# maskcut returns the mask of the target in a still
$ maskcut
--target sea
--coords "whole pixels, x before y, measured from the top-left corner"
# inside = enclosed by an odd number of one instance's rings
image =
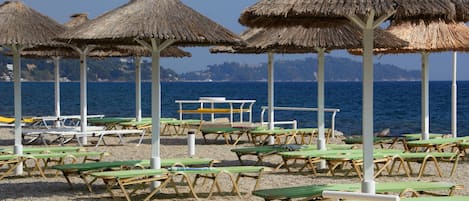
[[[404,133],[419,133],[421,129],[421,87],[420,82],[374,82],[374,126],[375,132],[389,127],[392,135],[398,135]],[[253,108],[253,120],[258,123],[261,118],[261,106],[267,106],[267,82],[162,82],[162,116],[178,118],[179,105],[174,101],[179,100],[197,100],[201,97],[224,97],[228,99],[255,100]],[[88,114],[103,114],[109,117],[135,117],[135,82],[89,82],[88,87]],[[336,116],[336,129],[348,135],[361,133],[362,109],[362,82],[325,82],[325,104],[326,108],[340,109]],[[451,133],[451,81],[430,81],[430,133]],[[54,115],[54,84],[50,82],[22,82],[22,107],[23,116],[43,116]],[[275,82],[275,106],[282,107],[306,107],[315,108],[317,104],[317,82]],[[63,82],[61,86],[61,115],[76,115],[80,113],[80,87],[78,82]],[[458,135],[463,136],[469,135],[469,81],[458,81]],[[275,121],[285,121],[296,120],[299,127],[317,127],[317,113],[309,111],[275,111]],[[13,116],[14,112],[13,99],[13,82],[0,82],[0,115],[7,116]],[[142,85],[142,112],[144,117],[149,117],[151,113],[150,97],[151,83],[145,81]],[[331,113],[326,113],[326,128],[331,126]],[[184,118],[200,118],[200,115],[185,115]],[[216,116],[221,118],[229,116],[220,114]]]

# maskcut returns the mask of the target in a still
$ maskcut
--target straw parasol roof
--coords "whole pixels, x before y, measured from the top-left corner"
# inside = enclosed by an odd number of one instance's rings
[[[128,3],[78,27],[70,30],[61,35],[56,39],[64,42],[83,43],[100,43],[137,44],[133,39],[137,37],[146,40],[153,37],[162,40],[175,40],[174,45],[190,46],[195,45],[200,45],[225,44],[230,45],[242,42],[235,34],[226,29],[177,0],[133,0]]]
[[[298,24],[309,25],[313,18],[320,21],[325,18],[329,19],[336,18],[344,18],[351,15],[362,16],[367,16],[372,9],[375,13],[375,16],[380,17],[396,11],[392,19],[442,18],[451,19],[455,18],[455,5],[452,3],[457,3],[462,0],[447,0],[359,0],[361,1],[325,0],[262,0],[243,11],[239,19],[241,24],[252,27],[281,26],[286,26]]]
[[[29,46],[33,45],[44,44],[51,40],[55,36],[65,31],[64,27],[54,20],[28,7],[20,1],[6,1],[0,5],[0,45],[20,45]]]
[[[431,52],[458,51],[467,51],[469,47],[469,28],[464,23],[460,22],[459,23],[455,22],[448,23],[442,20],[434,20],[430,21],[420,20],[408,20],[404,21],[393,22],[387,30],[401,39],[409,42],[408,46],[400,48],[388,48],[384,49],[380,48],[373,50],[376,54],[399,53],[408,53]],[[355,54],[361,54],[361,50],[349,50],[350,53]]]
[[[311,27],[304,27],[299,25],[290,27],[251,28],[241,34],[241,38],[246,41],[246,46],[218,47],[211,48],[212,53],[220,52],[231,53],[262,53],[268,51],[272,51],[276,53],[301,53],[314,52],[315,48],[324,48],[328,50],[338,49],[357,48],[362,47],[363,34],[359,27],[344,19],[340,23],[336,24],[332,23],[327,24],[323,23],[317,26]],[[400,39],[394,35],[378,28],[374,30],[375,34],[374,43],[376,47],[403,47],[409,44],[405,41]]]
[[[27,48],[22,51],[21,55],[25,57],[36,58],[41,58],[48,57],[59,56],[67,58],[79,58],[79,54],[74,50],[67,45],[63,43],[51,40],[49,40],[47,44],[38,45],[30,48]],[[115,57],[138,56],[150,56],[151,52],[145,48],[140,46],[102,46],[94,49],[88,56],[93,57]],[[69,21],[63,25],[68,29],[79,26],[89,20],[87,13],[79,13],[77,14],[72,14]],[[164,57],[190,57],[191,54],[176,47],[170,47],[162,51],[161,56]],[[6,54],[11,54],[7,52]]]

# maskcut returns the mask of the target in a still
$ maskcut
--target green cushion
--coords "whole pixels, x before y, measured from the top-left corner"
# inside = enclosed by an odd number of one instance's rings
[[[347,144],[361,144],[363,140],[362,141],[362,136],[351,136],[353,137],[348,137],[342,140]],[[373,143],[389,143],[393,141],[393,137],[374,137],[373,141],[375,142]]]
[[[166,124],[175,126],[179,126],[185,124],[197,124],[197,125],[201,123],[201,120],[193,119],[189,119],[185,120],[170,120],[163,122]]]
[[[98,170],[103,169],[116,168],[122,166],[135,166],[150,167],[150,160],[129,160],[127,161],[116,161],[106,162],[84,163],[73,164],[57,165],[52,167],[53,169],[62,170],[62,171],[66,170],[83,171]],[[194,165],[207,165],[211,163],[214,159],[204,158],[172,158],[168,159],[161,159],[161,167],[167,167],[171,166],[175,164],[179,164],[187,166]]]
[[[440,138],[425,140],[421,140],[411,141],[407,143],[407,144],[411,146],[414,145],[429,145],[434,144],[436,145],[441,144],[454,143],[468,141],[469,139],[469,137],[460,137],[458,138]]]
[[[407,134],[402,134],[406,139],[407,140],[420,140],[422,136],[422,134],[420,133],[405,133]],[[430,133],[429,135],[429,139],[441,138],[444,137],[444,134],[442,134]]]
[[[43,153],[54,152],[75,152],[85,149],[82,147],[62,146],[58,147],[33,147],[23,148],[23,154]],[[13,154],[13,148],[7,148],[3,149],[0,149],[0,152],[6,154]]]
[[[252,192],[252,194],[263,198],[267,200],[270,199],[284,199],[303,198],[308,197],[321,196],[322,192],[326,190],[333,191],[360,191],[361,187],[361,183],[355,183],[351,184],[338,184],[318,185],[314,185],[291,187],[270,189],[258,190]],[[405,182],[398,182],[376,183],[376,193],[386,193],[388,192],[399,193],[407,189],[412,189],[416,191],[445,190],[449,190],[456,185],[444,182],[417,182],[407,181]]]
[[[169,168],[168,170],[171,172],[175,173],[196,174],[201,174],[220,173],[218,172],[225,171],[231,173],[251,173],[258,172],[262,170],[270,170],[270,168],[262,166],[229,166],[227,167],[215,167],[195,168]]]
[[[112,124],[125,122],[129,122],[135,119],[136,118],[112,117],[107,117],[103,118],[91,118],[87,120],[89,124],[90,123],[98,125]]]
[[[230,133],[235,132],[243,130],[239,128],[225,127],[221,127],[223,128],[207,128],[201,129],[201,131],[203,134],[220,133],[220,134],[223,133]]]
[[[447,158],[454,157],[458,155],[457,153],[445,152],[433,152],[429,153],[419,152],[415,153],[411,152],[404,152],[406,153],[402,153],[396,154],[402,158],[407,159],[417,159],[421,158],[422,159],[429,155],[431,155],[438,158],[442,157]]]
[[[69,156],[81,157],[88,156],[99,156],[105,153],[106,152],[87,151],[85,152],[77,152],[59,153],[53,153],[35,154],[30,154],[22,155],[29,158],[43,159],[52,158],[63,158]]]
[[[163,174],[168,173],[168,170],[164,169],[138,169],[136,170],[128,170],[116,171],[112,171],[98,172],[92,173],[89,175],[96,177],[101,177],[99,178],[106,177],[125,178],[139,177],[143,177],[159,175]]]

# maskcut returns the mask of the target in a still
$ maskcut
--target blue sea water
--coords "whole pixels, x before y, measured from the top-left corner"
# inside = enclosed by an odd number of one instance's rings
[[[390,128],[393,135],[420,131],[421,113],[420,82],[376,82],[374,86],[375,93],[374,102],[374,127],[376,131],[386,128]],[[203,96],[221,96],[230,99],[255,99],[253,118],[256,122],[260,121],[261,106],[267,106],[267,83],[263,82],[171,82],[162,84],[162,117],[178,117],[178,105],[174,100],[195,100]],[[337,108],[341,110],[336,117],[336,129],[348,134],[361,134],[361,114],[362,82],[326,82],[325,102],[326,108]],[[132,117],[135,113],[135,83],[88,83],[88,114],[102,114],[109,116]],[[451,133],[451,81],[432,81],[430,85],[430,131],[436,133]],[[23,116],[41,116],[54,114],[54,94],[53,83],[45,82],[23,82],[22,86]],[[304,107],[316,107],[317,84],[310,82],[277,82],[275,86],[275,106]],[[458,86],[458,134],[463,135],[469,135],[469,81],[459,81]],[[79,95],[79,83],[66,82],[61,84],[61,110],[63,115],[80,113]],[[277,121],[297,119],[300,127],[311,127],[316,126],[317,113],[311,112],[293,112],[279,111],[275,113]],[[0,115],[13,116],[13,82],[1,82],[0,87]],[[142,83],[142,108],[143,116],[150,116],[151,111],[150,100],[151,83]],[[326,126],[330,126],[330,113],[326,115]]]

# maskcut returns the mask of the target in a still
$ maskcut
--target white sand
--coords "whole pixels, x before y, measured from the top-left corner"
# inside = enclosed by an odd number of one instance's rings
[[[73,177],[74,188],[70,189],[62,175],[56,176],[54,171],[48,170],[48,178],[43,178],[37,175],[33,176],[9,177],[0,181],[0,200],[100,200],[104,197],[109,198],[109,194],[105,190],[103,183],[100,180],[93,185],[95,192],[93,193],[88,192],[81,179],[77,177]],[[259,188],[269,188],[293,186],[309,184],[354,183],[360,181],[355,175],[349,176],[328,176],[323,173],[315,177],[310,173],[306,172],[302,173],[287,173],[285,169],[280,169],[279,171],[263,175]],[[150,158],[150,138],[148,135],[141,146],[136,146],[137,141],[137,137],[125,137],[128,142],[125,146],[101,146],[96,149],[92,147],[87,148],[90,150],[106,151],[113,154],[103,159],[107,161],[137,159],[146,159]],[[233,145],[224,145],[221,140],[215,144],[205,144],[199,135],[196,141],[196,155],[199,157],[206,157],[221,160],[220,166],[233,165],[239,165],[236,155],[230,151]],[[448,177],[451,168],[450,164],[445,163],[441,163],[445,176],[441,177],[436,176],[432,164],[429,165],[431,170],[427,171],[425,176],[420,179],[422,181],[447,181],[467,186],[464,190],[457,191],[456,195],[469,195],[469,165],[467,159],[459,164],[456,175],[451,178]],[[182,157],[187,156],[186,136],[163,136],[161,140],[161,158]],[[254,181],[243,179],[241,187],[244,197],[240,198],[229,193],[217,194],[211,199],[215,200],[263,200],[259,198],[248,194],[254,185]],[[0,131],[0,147],[12,147],[13,143],[13,136],[10,130],[2,128]],[[175,197],[173,189],[165,189],[163,192],[170,195],[166,196],[155,196],[154,200],[195,200],[186,195]],[[417,181],[416,176],[410,178],[401,175],[397,176],[381,176],[376,179],[377,182],[394,181]],[[228,178],[222,178],[222,187],[225,193],[230,191],[230,186]],[[266,165],[273,166],[280,162],[280,157],[270,157],[267,161]],[[208,185],[202,186],[201,184],[196,191],[201,192],[201,197],[207,196],[204,193],[208,192]],[[251,146],[251,144],[244,141],[236,147]],[[247,162],[253,165],[256,159],[253,157]],[[187,192],[187,188],[181,186],[180,191]],[[137,200],[144,197],[140,196],[133,200]],[[42,145],[34,145],[35,148]],[[417,171],[417,165],[413,168]]]

